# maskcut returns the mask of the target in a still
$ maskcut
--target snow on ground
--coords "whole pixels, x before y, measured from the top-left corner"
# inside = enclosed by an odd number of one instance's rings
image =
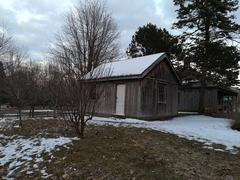
[[[77,140],[77,138],[57,137],[59,138],[37,138],[25,139],[21,137],[12,137],[0,136],[0,142],[7,140],[7,144],[3,145],[0,144],[0,167],[2,166],[6,166],[7,164],[8,169],[8,173],[6,177],[3,179],[7,179],[9,178],[17,172],[27,172],[27,174],[32,174],[34,170],[39,172],[38,166],[37,164],[44,161],[43,157],[42,156],[43,153],[49,153],[49,156],[52,156],[51,152],[55,150],[58,150],[58,147],[61,146],[67,147],[67,145],[71,144],[73,140]],[[49,176],[46,171],[46,169],[42,169],[41,171],[42,175],[42,178],[48,178]]]
[[[231,120],[222,118],[216,118],[200,115],[193,115],[191,116],[187,116],[177,117],[167,121],[145,121],[133,119],[121,119],[105,118],[95,117],[90,123],[97,125],[105,125],[122,126],[126,127],[127,126],[141,128],[145,128],[158,131],[175,134],[175,135],[191,140],[195,140],[201,142],[205,144],[207,148],[214,148],[210,146],[213,144],[221,144],[226,146],[226,150],[230,150],[232,153],[236,153],[236,148],[240,148],[240,132],[235,130],[231,130]],[[219,150],[220,149],[214,149]]]
[[[236,148],[240,148],[240,132],[231,129],[231,120],[222,118],[216,118],[199,115],[191,115],[189,116],[185,116],[177,117],[167,121],[146,121],[134,119],[119,119],[109,118],[95,117],[89,123],[96,125],[109,125],[116,126],[144,128],[173,134],[191,140],[195,140],[204,143],[206,148],[213,149],[217,151],[224,151],[218,147],[214,148],[211,144],[221,144],[227,147],[224,150],[229,150],[233,153],[237,152]],[[46,167],[40,168],[38,163],[45,161],[42,156],[43,153],[49,153],[49,156],[52,156],[52,152],[58,150],[61,145],[66,148],[77,138],[68,138],[64,137],[52,138],[37,138],[35,137],[27,139],[19,136],[11,136],[11,137],[0,134],[0,166],[7,166],[8,170],[5,179],[11,178],[12,175],[19,172],[25,172],[30,175],[36,171],[40,171],[42,174],[42,178],[47,178],[51,176],[46,172]],[[0,120],[0,130],[3,130],[15,124],[16,119],[12,118],[4,118]]]
[[[196,112],[187,112],[185,111],[181,112],[181,111],[177,113],[180,115],[198,115],[200,113]]]
[[[8,117],[10,118],[0,118],[0,130],[8,129],[8,128],[12,127],[15,122],[17,119],[16,118],[12,118]]]
[[[36,113],[47,112],[52,112],[55,110],[47,109],[37,109],[33,111]],[[30,113],[30,110],[24,110],[21,112],[26,113]]]
[[[58,150],[59,150],[60,145],[68,149],[68,145],[72,143],[72,141],[77,140],[77,138],[57,137],[59,138],[31,138],[27,139],[23,137],[19,136],[6,136],[0,133],[0,167],[7,166],[8,169],[6,177],[3,177],[3,179],[8,179],[15,175],[16,173],[21,172],[25,172],[28,174],[32,174],[36,171],[40,171],[42,175],[42,178],[47,178],[51,176],[47,172],[45,167],[40,170],[37,164],[44,161],[42,154],[49,153],[48,155],[52,157],[52,152]],[[17,119],[15,118],[0,118],[0,130],[4,130],[8,129],[12,127],[16,127],[16,123]]]

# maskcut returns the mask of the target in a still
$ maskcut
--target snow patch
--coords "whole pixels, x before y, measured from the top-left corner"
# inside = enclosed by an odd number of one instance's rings
[[[198,115],[200,113],[196,112],[187,112],[183,111],[185,112],[178,112],[179,115]]]
[[[18,170],[22,167],[25,167],[25,170],[30,171],[27,173],[30,173],[32,169],[39,167],[36,163],[44,162],[42,161],[45,160],[41,157],[42,153],[49,153],[50,156],[52,152],[52,151],[56,149],[57,147],[62,146],[67,144],[71,144],[73,140],[77,140],[77,138],[69,138],[65,137],[53,138],[34,138],[30,139],[16,138],[14,139],[7,137],[4,138],[12,139],[12,140],[8,142],[5,146],[1,146],[1,143],[0,146],[0,166],[8,166],[8,173],[6,177],[7,179],[13,175]],[[46,178],[50,176],[44,171],[42,174],[42,178]],[[31,167],[30,162],[34,163],[33,167],[32,165]],[[3,139],[4,137],[5,136],[1,136]]]
[[[8,129],[14,125],[17,120],[16,118],[12,118],[8,117],[6,118],[0,118],[0,130],[3,130]]]
[[[47,109],[37,109],[33,111],[36,113],[47,112],[52,112],[55,110]],[[30,110],[24,110],[21,112],[26,113],[30,113]]]
[[[121,126],[127,127],[127,126],[140,128],[144,128],[173,134],[177,135],[177,136],[191,140],[195,140],[203,143],[207,146],[211,146],[214,144],[220,144],[226,146],[225,150],[229,150],[233,153],[237,153],[236,148],[240,148],[240,131],[232,130],[231,127],[232,120],[228,119],[220,118],[216,118],[200,115],[193,115],[191,116],[186,116],[173,118],[172,120],[164,121],[146,121],[134,119],[123,119],[103,118],[97,117],[93,118],[93,120],[88,122],[97,125],[110,125],[118,127]],[[219,148],[215,150],[219,151]]]

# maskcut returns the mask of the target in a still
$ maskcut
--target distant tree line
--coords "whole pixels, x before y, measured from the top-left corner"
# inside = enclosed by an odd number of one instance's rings
[[[96,0],[89,1],[80,1],[66,16],[62,32],[56,35],[56,39],[53,46],[49,49],[48,64],[44,66],[40,66],[36,61],[31,61],[29,57],[18,49],[14,48],[15,44],[12,38],[7,38],[6,34],[2,34],[2,38],[0,44],[0,52],[2,59],[0,65],[0,79],[1,83],[0,94],[0,104],[8,103],[12,106],[17,108],[19,116],[19,125],[23,127],[22,114],[22,110],[26,108],[31,110],[29,116],[34,117],[34,109],[37,107],[47,107],[53,109],[55,116],[58,115],[66,122],[66,124],[73,128],[79,137],[83,137],[86,124],[93,117],[97,103],[102,92],[101,88],[97,88],[95,79],[103,74],[110,73],[103,68],[94,69],[98,66],[106,62],[114,61],[119,55],[119,51],[118,40],[119,34],[117,26],[112,17],[108,12],[104,4]]]
[[[0,44],[4,45],[0,48],[1,50],[0,73],[0,105],[7,103],[9,106],[16,107],[18,111],[19,117],[19,125],[22,126],[22,110],[25,108],[31,109],[30,116],[33,117],[34,115],[34,108],[37,106],[44,106],[48,105],[48,99],[47,88],[48,88],[46,83],[48,74],[45,68],[30,60],[27,54],[16,47],[16,43],[11,38],[7,38],[5,34],[0,37],[4,37],[0,41],[4,41],[7,43],[0,43]]]

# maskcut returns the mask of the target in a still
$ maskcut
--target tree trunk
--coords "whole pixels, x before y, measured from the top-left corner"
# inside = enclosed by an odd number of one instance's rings
[[[21,108],[18,109],[19,119],[19,126],[22,127],[22,112]]]
[[[31,115],[31,109],[30,107],[29,113],[28,117],[29,116],[30,119]]]
[[[35,109],[33,105],[31,108],[31,117],[34,118],[34,109]]]
[[[29,116],[30,118],[34,118],[34,106],[32,106],[30,107]]]
[[[81,132],[80,130],[81,134],[81,138],[85,137],[84,136],[85,124],[87,123],[84,122],[84,118],[85,117],[81,118],[81,127],[80,125]]]
[[[79,138],[83,138],[83,135],[80,128],[78,123],[76,124],[75,125],[75,129],[76,133]]]
[[[206,82],[207,72],[208,68],[207,65],[209,61],[209,52],[210,34],[210,27],[211,23],[210,22],[211,16],[208,14],[206,14],[205,23],[204,22],[205,27],[204,38],[204,47],[205,49],[204,54],[202,58],[203,62],[202,69],[203,72],[202,73],[200,88],[199,97],[199,112],[200,114],[204,114],[205,112],[205,98]],[[208,4],[207,1],[206,0],[204,4],[207,8]]]
[[[57,116],[57,106],[56,105],[54,106],[53,117],[56,118]]]
[[[199,92],[199,112],[200,114],[204,114],[205,112],[205,94],[206,84],[205,80],[202,80],[201,82],[201,86]]]

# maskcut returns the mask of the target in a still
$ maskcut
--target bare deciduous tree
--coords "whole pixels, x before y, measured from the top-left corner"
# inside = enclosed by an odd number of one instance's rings
[[[29,116],[33,118],[34,118],[34,113],[35,107],[39,106],[46,106],[48,102],[47,91],[47,73],[44,69],[44,66],[42,66],[35,61],[31,61],[27,63],[26,62],[25,67],[28,73],[28,87],[32,90],[28,93],[27,106],[30,107]]]
[[[8,60],[9,55],[14,48],[13,47],[12,37],[8,36],[7,33],[3,27],[0,27],[0,62],[2,65],[2,67],[0,69],[0,74],[4,73],[5,69],[7,68],[6,65],[9,66],[11,65],[8,63],[3,63]]]
[[[61,97],[58,101],[58,105],[62,108],[64,119],[75,128],[76,132],[80,137],[84,137],[84,129],[87,121],[91,119],[94,114],[95,106],[100,96],[101,91],[97,86],[96,82],[88,80],[99,77],[102,73],[106,73],[108,70],[98,68],[98,71],[92,71],[98,66],[106,62],[113,61],[118,55],[118,34],[117,27],[111,16],[107,11],[104,5],[100,1],[94,0],[81,2],[67,16],[65,25],[63,29],[63,33],[57,36],[57,40],[51,49],[52,58],[58,63],[62,74],[61,78],[62,78],[59,88],[61,91]]]
[[[11,37],[9,37],[5,34],[7,33],[3,31],[0,31],[0,57],[3,56],[3,55],[8,53],[10,49],[11,45]]]
[[[20,51],[16,49],[12,49],[9,58],[10,58],[9,63],[12,65],[7,66],[6,71],[6,77],[4,82],[6,87],[5,90],[10,98],[11,104],[17,107],[19,116],[19,125],[22,126],[22,110],[25,105],[28,98],[28,94],[31,90],[29,87],[29,76],[28,69],[22,65],[22,61],[26,58],[26,54],[21,53]]]
[[[3,98],[4,100],[3,96],[5,96],[4,89],[4,84],[3,80],[4,82],[5,72],[5,68],[6,68],[4,63],[2,62],[5,62],[6,58],[6,54],[8,54],[10,50],[11,44],[11,37],[9,37],[5,34],[7,34],[4,30],[4,29],[0,27],[0,85],[1,83],[0,90],[0,106],[3,100],[4,102]]]
[[[59,101],[61,97],[61,87],[63,82],[62,81],[62,73],[57,65],[53,63],[50,63],[46,69],[47,76],[46,81],[47,82],[45,86],[47,91],[46,95],[48,99],[48,105],[52,108],[53,108],[54,112],[54,116],[56,119],[57,115],[57,112],[59,104]]]

